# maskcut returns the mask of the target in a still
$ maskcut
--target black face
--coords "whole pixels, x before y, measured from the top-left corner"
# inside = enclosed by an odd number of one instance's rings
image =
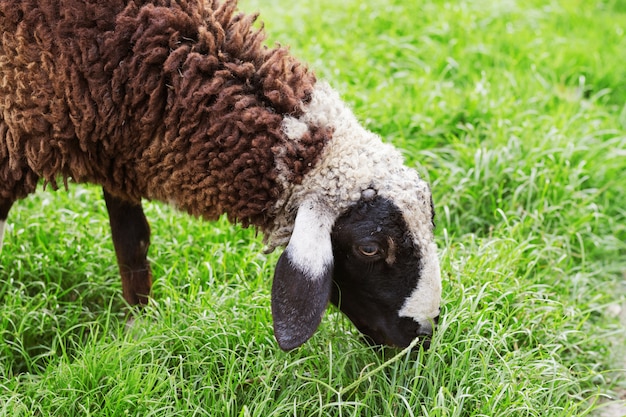
[[[400,210],[389,200],[376,196],[369,200],[362,200],[336,220],[332,234],[332,242],[335,266],[333,277],[334,283],[331,296],[331,302],[339,307],[365,336],[370,343],[404,347],[408,346],[417,336],[430,335],[431,329],[423,329],[421,325],[412,319],[398,315],[406,299],[416,287],[420,276],[421,262]]]

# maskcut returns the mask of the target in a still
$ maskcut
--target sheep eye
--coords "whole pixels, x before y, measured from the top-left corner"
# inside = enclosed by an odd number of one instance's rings
[[[378,246],[374,245],[362,245],[357,247],[360,254],[366,257],[373,257],[379,254],[380,253],[380,249]]]

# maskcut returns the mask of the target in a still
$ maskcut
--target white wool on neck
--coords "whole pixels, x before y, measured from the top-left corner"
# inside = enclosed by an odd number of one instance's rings
[[[426,182],[421,179],[416,171],[405,166],[402,155],[391,145],[383,142],[379,136],[365,129],[335,91],[327,83],[318,82],[312,94],[311,101],[303,107],[303,113],[299,118],[285,117],[282,130],[290,140],[298,141],[306,131],[305,127],[330,128],[334,136],[328,141],[316,166],[311,169],[300,184],[289,183],[287,173],[278,173],[286,193],[276,203],[275,210],[278,214],[275,224],[266,237],[270,249],[286,245],[292,232],[296,213],[301,203],[312,196],[327,206],[332,216],[337,217],[360,199],[362,191],[373,187],[379,195],[394,202],[402,212],[409,228],[419,247],[424,248],[433,240],[431,219],[430,190]],[[279,165],[279,171],[285,168]]]

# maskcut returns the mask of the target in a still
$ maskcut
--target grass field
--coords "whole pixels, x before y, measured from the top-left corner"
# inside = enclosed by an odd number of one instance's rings
[[[71,185],[69,192],[41,192],[17,204],[10,214],[0,265],[0,416],[573,416],[598,415],[607,402],[626,393],[625,330],[618,320],[619,307],[626,308],[626,3],[622,0],[485,1],[327,0],[280,1],[240,0],[243,11],[261,11],[271,43],[284,43],[340,91],[366,126],[398,146],[432,183],[444,285],[441,321],[429,351],[374,350],[362,344],[354,327],[334,309],[329,309],[317,334],[301,348],[288,354],[280,351],[272,335],[269,295],[276,254],[264,255],[261,236],[223,221],[204,223],[155,202],[144,204],[154,233],[150,256],[155,277],[153,305],[127,331],[121,291],[103,200],[97,187]]]

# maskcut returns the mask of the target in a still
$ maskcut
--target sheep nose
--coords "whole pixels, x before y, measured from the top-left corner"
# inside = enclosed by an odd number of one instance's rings
[[[417,335],[420,336],[431,336],[433,333],[434,327],[437,323],[437,318],[434,319],[420,322],[417,331]]]
[[[437,314],[437,316],[430,319],[424,327],[429,333],[427,334],[432,334],[435,327],[437,327],[437,325],[439,322],[439,314]]]
[[[417,330],[417,334],[415,334],[419,337],[424,337],[428,338],[433,335],[434,328],[437,324],[439,319],[439,315],[437,315],[437,316],[427,321],[423,321],[419,322],[419,326]]]
[[[430,348],[434,328],[438,322],[440,316],[437,316],[432,319],[426,322],[420,322],[420,326],[417,330],[417,334],[416,335],[420,340],[421,345],[424,350],[426,350]]]

